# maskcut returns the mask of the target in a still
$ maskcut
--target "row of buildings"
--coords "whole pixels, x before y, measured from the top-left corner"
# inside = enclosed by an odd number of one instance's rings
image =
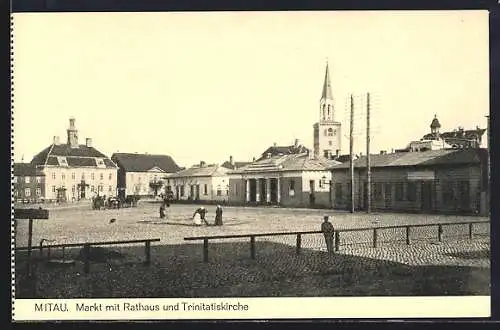
[[[220,164],[207,164],[203,161],[188,168],[181,168],[171,156],[130,153],[116,153],[108,157],[93,147],[91,138],[80,144],[74,118],[70,118],[66,144],[54,137],[51,144],[35,156],[31,163],[14,163],[14,198],[18,201],[54,201],[61,202],[83,200],[99,195],[113,196],[118,195],[157,196],[170,192],[178,201],[222,202],[238,205],[277,205],[287,207],[316,207],[345,209],[351,207],[351,190],[354,196],[354,209],[364,209],[367,204],[367,156],[360,156],[354,159],[354,182],[349,169],[349,156],[341,155],[341,124],[335,120],[335,106],[331,90],[329,73],[327,65],[319,108],[319,121],[313,125],[314,147],[311,151],[297,140],[289,146],[272,145],[251,161],[235,162],[232,157]],[[440,133],[441,126],[436,115],[430,124],[430,132],[418,140],[412,141],[403,149],[371,155],[372,209],[433,212],[444,211],[459,211],[469,213],[485,213],[488,209],[489,176],[488,171],[488,151],[480,147],[484,129],[466,130],[461,129]]]

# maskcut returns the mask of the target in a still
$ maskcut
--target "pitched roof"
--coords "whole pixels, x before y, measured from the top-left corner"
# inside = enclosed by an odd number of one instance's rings
[[[252,162],[233,162],[233,164],[230,163],[232,162],[226,161],[221,165],[221,166],[228,169],[234,169],[243,167],[251,163]]]
[[[48,165],[60,165],[56,157],[66,157],[69,166],[97,166],[96,158],[104,159],[105,166],[109,168],[116,167],[112,161],[110,161],[108,157],[93,147],[89,147],[85,145],[79,145],[78,148],[73,148],[66,144],[52,144],[33,157],[31,164],[39,166]]]
[[[14,176],[44,176],[45,174],[38,169],[37,170],[36,166],[30,163],[14,163],[14,167],[13,171]]]
[[[135,154],[137,153],[114,153],[111,158],[118,166],[126,171],[131,172],[145,172],[155,167],[157,167],[164,171],[168,173],[173,173],[179,171],[180,167],[174,161],[171,156],[165,155]]]
[[[226,175],[229,171],[227,168],[217,165],[202,166],[204,167],[196,166],[192,167],[169,175],[169,178],[188,177],[197,177],[218,176],[222,176]]]
[[[234,174],[248,172],[273,172],[280,171],[278,172],[289,171],[317,171],[326,170],[339,163],[339,162],[322,158],[316,159],[309,158],[308,153],[303,153],[299,154],[294,154],[273,156],[259,160],[244,167],[230,172]]]
[[[305,146],[301,145],[292,145],[288,146],[272,146],[266,149],[258,160],[264,159],[268,158],[268,154],[271,154],[271,156],[276,156],[294,154],[301,154],[307,152],[308,150]]]
[[[371,167],[395,167],[418,166],[428,166],[452,164],[477,164],[481,163],[484,156],[483,154],[488,152],[484,149],[443,149],[441,150],[433,150],[418,152],[408,152],[385,154],[378,154],[370,155],[370,162]],[[366,167],[366,156],[363,156],[354,161],[354,168],[362,168]],[[349,162],[347,162],[331,167],[332,170],[339,170],[349,168]]]
[[[327,62],[326,67],[324,82],[322,92],[322,99],[328,99],[332,100],[333,98],[331,90],[330,76],[329,73],[328,63]]]

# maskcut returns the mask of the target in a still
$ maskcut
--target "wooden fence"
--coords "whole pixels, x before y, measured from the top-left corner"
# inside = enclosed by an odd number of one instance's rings
[[[411,229],[421,227],[437,227],[436,237],[439,242],[442,242],[443,238],[443,226],[462,225],[468,225],[468,238],[473,240],[473,225],[475,224],[490,223],[490,221],[470,221],[468,222],[440,223],[407,225],[387,226],[358,228],[340,229],[334,230],[334,250],[339,251],[341,243],[341,233],[368,231],[372,231],[372,247],[375,248],[378,246],[378,234],[380,230],[397,229],[405,229],[406,242],[407,246],[411,244]],[[246,234],[224,235],[185,237],[184,241],[203,241],[203,258],[204,262],[208,262],[209,242],[211,240],[238,238],[250,238],[250,255],[252,259],[256,259],[256,237],[287,236],[292,235],[296,235],[296,255],[301,253],[302,235],[315,234],[322,234],[322,231],[297,231],[293,232],[282,232],[262,233]]]
[[[64,259],[65,250],[66,248],[79,247],[83,247],[83,252],[84,270],[85,274],[90,272],[90,250],[91,246],[98,246],[115,245],[130,244],[145,243],[145,264],[150,266],[151,258],[151,242],[156,242],[160,241],[159,237],[154,239],[144,239],[132,240],[112,241],[89,242],[81,243],[71,243],[48,245],[43,245],[41,240],[39,247],[40,256],[43,256],[43,249],[47,249],[49,258],[50,258],[50,250],[54,248],[62,248],[63,257]],[[32,248],[29,246],[27,247],[18,247],[14,249],[17,251],[29,250]]]

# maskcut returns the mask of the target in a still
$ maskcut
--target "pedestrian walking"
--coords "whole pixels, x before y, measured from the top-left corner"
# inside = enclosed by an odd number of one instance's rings
[[[221,206],[219,205],[217,205],[215,213],[216,213],[215,218],[215,225],[218,226],[222,226],[223,224],[222,217],[223,211]]]
[[[321,230],[323,233],[327,247],[328,254],[329,253],[333,253],[334,251],[333,245],[334,237],[334,233],[335,231],[333,226],[331,222],[329,222],[329,217],[330,216],[326,215],[324,217],[324,221],[321,226]]]
[[[160,216],[161,219],[165,218],[165,203],[162,203],[159,210]]]

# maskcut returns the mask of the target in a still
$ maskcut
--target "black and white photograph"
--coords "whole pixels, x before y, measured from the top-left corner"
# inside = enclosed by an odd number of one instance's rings
[[[15,305],[30,301],[32,307],[16,308],[17,319],[70,318],[67,313],[75,313],[77,319],[145,318],[148,312],[155,318],[250,318],[267,317],[308,318],[392,316],[390,309],[380,309],[386,300],[409,297],[431,302],[413,305],[435,312],[431,303],[443,298],[456,299],[440,309],[463,316],[489,316],[491,281],[490,216],[490,91],[488,12],[484,10],[401,11],[137,12],[21,13],[12,14],[13,157],[12,162],[13,291]],[[353,309],[366,298],[372,298],[366,308]],[[316,314],[306,308],[309,303],[320,304]],[[394,316],[411,317],[414,310]]]

